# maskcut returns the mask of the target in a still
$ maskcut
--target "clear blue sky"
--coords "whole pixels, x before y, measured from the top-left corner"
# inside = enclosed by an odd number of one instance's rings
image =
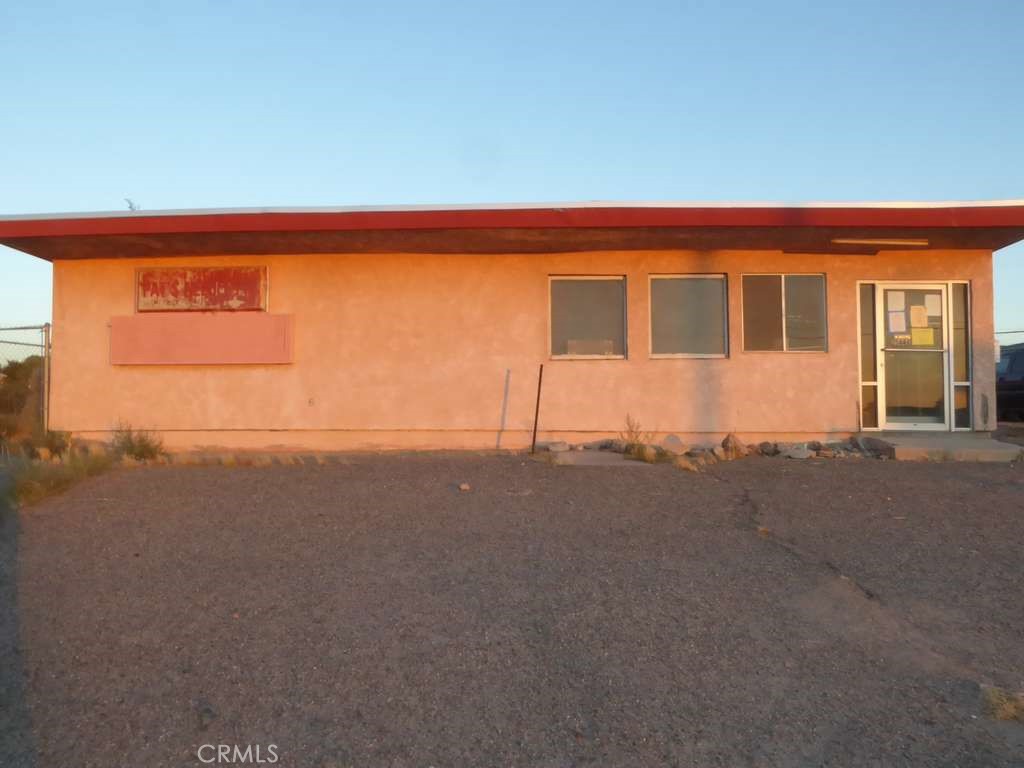
[[[705,1],[377,2],[142,1],[118,3],[4,0],[0,13],[0,213],[120,209],[128,196],[147,209],[177,207],[585,200],[590,199],[769,200],[971,199],[1024,197],[1024,4],[1019,0],[863,0],[843,3]],[[0,324],[41,322],[49,318],[49,265],[19,253],[0,248]],[[997,327],[1024,330],[1024,246],[996,254]]]

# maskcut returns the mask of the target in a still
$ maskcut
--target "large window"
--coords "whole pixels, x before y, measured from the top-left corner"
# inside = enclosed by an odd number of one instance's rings
[[[655,275],[650,278],[651,357],[695,356],[700,357],[721,357],[727,354],[727,294],[725,275]]]
[[[766,275],[743,275],[743,320],[744,350],[749,351],[826,351],[827,345],[825,275],[778,274]]]
[[[623,358],[626,354],[625,292],[626,281],[623,276],[608,277],[551,277],[550,282],[550,299],[551,357],[580,358]]]

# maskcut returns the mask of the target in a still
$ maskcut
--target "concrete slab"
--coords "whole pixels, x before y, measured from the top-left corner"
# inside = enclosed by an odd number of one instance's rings
[[[650,468],[654,465],[638,460],[626,458],[623,454],[612,451],[590,450],[574,450],[552,454],[554,463],[559,466],[581,466]]]
[[[906,461],[1012,462],[1021,458],[1024,450],[1021,446],[995,440],[987,433],[953,433],[887,432],[883,433],[861,433],[858,437],[865,446],[892,459]]]

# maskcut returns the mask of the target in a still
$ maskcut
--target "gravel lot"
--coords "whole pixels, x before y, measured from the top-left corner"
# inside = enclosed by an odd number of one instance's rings
[[[202,744],[274,747],[279,766],[745,766],[1024,766],[1024,724],[992,721],[982,707],[980,683],[1024,690],[1024,469],[1019,466],[748,458],[695,476],[665,465],[623,469],[555,467],[521,456],[419,455],[353,456],[340,465],[294,467],[158,467],[114,471],[36,506],[3,516],[0,560],[0,766],[202,766],[196,752]]]

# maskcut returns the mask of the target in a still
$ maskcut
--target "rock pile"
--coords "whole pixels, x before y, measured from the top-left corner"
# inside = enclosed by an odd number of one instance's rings
[[[757,444],[744,444],[734,433],[730,433],[719,444],[705,445],[688,445],[676,435],[668,435],[658,444],[639,444],[631,445],[620,439],[604,439],[573,445],[563,441],[537,443],[537,449],[558,452],[577,450],[605,450],[628,454],[637,459],[650,463],[664,461],[673,463],[680,468],[695,472],[719,462],[731,461],[754,455],[802,460],[811,459],[878,458],[877,454],[868,449],[863,443],[852,437],[848,440],[823,443],[818,441],[798,442],[784,442],[764,441]]]

